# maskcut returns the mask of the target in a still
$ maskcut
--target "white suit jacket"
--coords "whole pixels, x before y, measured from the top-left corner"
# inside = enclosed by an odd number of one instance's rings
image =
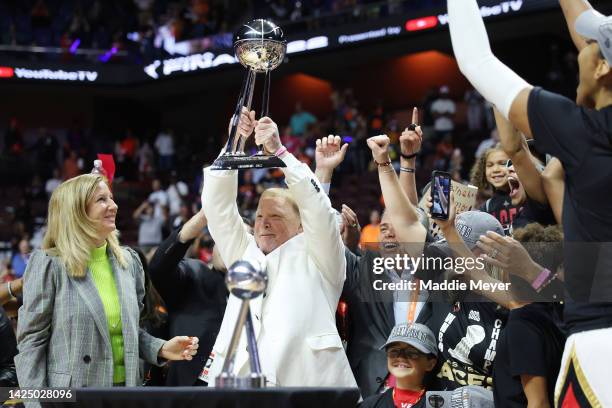
[[[248,233],[240,216],[236,202],[237,190],[237,171],[213,171],[205,169],[202,201],[210,232],[227,267],[239,259],[255,260],[266,266],[269,282],[265,295],[251,301],[251,314],[257,340],[261,365],[269,385],[280,386],[306,386],[357,387],[335,324],[335,313],[345,278],[346,264],[343,245],[331,203],[311,170],[292,155],[287,153],[283,159],[287,167],[283,169],[289,190],[299,207],[303,231],[266,256],[257,247],[254,237]],[[213,359],[208,371],[208,386],[214,386],[214,379],[221,371],[242,300],[230,295],[222,324],[211,355]],[[244,329],[234,364],[236,374],[246,374],[249,368]]]

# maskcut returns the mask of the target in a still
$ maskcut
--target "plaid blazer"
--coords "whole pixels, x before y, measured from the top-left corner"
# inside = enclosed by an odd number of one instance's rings
[[[60,258],[52,256],[41,250],[33,251],[24,275],[23,294],[23,306],[19,309],[17,335],[19,354],[15,357],[18,379],[21,387],[111,387],[113,382],[113,358],[109,330],[102,302],[89,270],[84,278],[74,278],[70,276]],[[128,265],[123,269],[109,250],[109,257],[112,267],[121,307],[121,317],[124,345],[124,359],[126,375],[126,386],[137,386],[142,384],[139,372],[139,357],[155,365],[161,365],[157,354],[165,341],[151,336],[139,327],[140,312],[143,308],[144,284],[144,272],[138,256],[133,250],[123,247],[124,255]]]

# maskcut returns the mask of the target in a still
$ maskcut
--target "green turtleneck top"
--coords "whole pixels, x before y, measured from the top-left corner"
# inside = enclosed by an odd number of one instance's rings
[[[121,320],[121,308],[112,268],[110,261],[107,254],[107,244],[105,243],[102,247],[94,248],[92,252],[87,266],[90,271],[104,308],[110,336],[113,359],[113,384],[124,383],[126,378],[125,374],[124,355],[124,345]]]

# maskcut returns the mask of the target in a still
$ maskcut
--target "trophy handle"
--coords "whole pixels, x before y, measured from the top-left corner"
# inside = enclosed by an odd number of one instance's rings
[[[255,333],[250,312],[246,315],[245,327],[247,336],[249,356],[250,369],[252,374],[261,374],[261,367],[259,357],[258,350]]]
[[[249,69],[250,83],[246,95],[246,100],[244,105],[250,113],[251,110],[252,102],[254,91],[255,85],[256,73],[253,69]],[[239,135],[238,150],[236,150],[240,152],[244,152],[245,146],[248,136]]]
[[[237,138],[237,132],[242,108],[248,105],[249,111],[255,82],[255,71],[249,69],[246,74],[243,83],[235,110],[234,114],[232,117],[229,137],[226,145],[225,152],[231,154],[236,153],[238,145],[240,141],[240,134]]]
[[[266,70],[265,75],[263,90],[262,104],[261,109],[261,117],[268,116],[269,114],[269,105],[270,87],[271,81],[270,83],[271,70]],[[265,155],[264,149],[264,145],[259,145],[257,155]]]

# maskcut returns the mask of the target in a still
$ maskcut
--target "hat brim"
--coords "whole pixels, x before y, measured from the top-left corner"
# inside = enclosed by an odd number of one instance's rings
[[[575,29],[577,33],[586,38],[594,40],[598,40],[598,35],[599,27],[603,21],[606,17],[600,13],[593,9],[588,10],[580,14],[575,23]]]
[[[415,348],[419,351],[426,354],[432,354],[432,351],[428,349],[421,344],[415,341],[405,340],[401,338],[390,338],[384,345],[380,347],[380,350],[384,350],[389,345],[397,342],[407,344],[414,347]]]

